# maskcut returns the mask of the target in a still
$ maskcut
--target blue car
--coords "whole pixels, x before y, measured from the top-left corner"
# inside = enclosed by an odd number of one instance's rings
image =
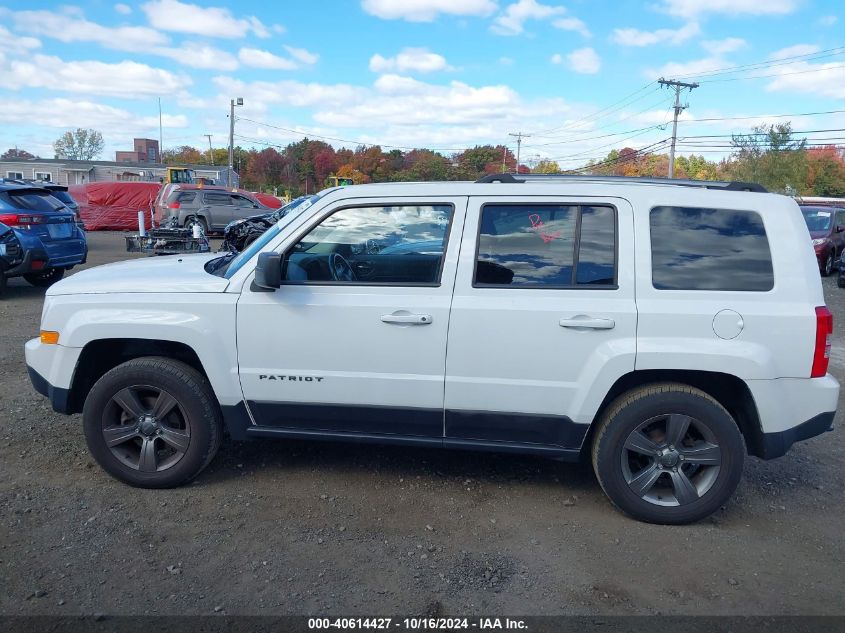
[[[85,263],[88,251],[85,233],[77,226],[75,214],[62,202],[53,196],[49,190],[37,186],[0,181],[0,225],[8,243],[0,250],[20,252],[20,256],[13,260],[8,257],[0,257],[0,274],[4,279],[0,282],[4,285],[7,278],[21,276],[34,286],[46,287],[62,278],[65,272],[76,265]],[[13,237],[8,236],[10,229]]]

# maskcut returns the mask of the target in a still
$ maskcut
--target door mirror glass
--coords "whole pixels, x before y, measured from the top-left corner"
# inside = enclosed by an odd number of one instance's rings
[[[845,231],[845,224],[841,224],[836,227],[836,232],[839,233]]]
[[[281,255],[273,252],[267,252],[259,254],[258,261],[255,272],[255,285],[261,288],[272,290],[278,289],[281,285]]]

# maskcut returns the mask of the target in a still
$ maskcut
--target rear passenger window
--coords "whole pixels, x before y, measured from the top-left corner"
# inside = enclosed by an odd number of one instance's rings
[[[759,214],[749,211],[664,206],[653,208],[650,213],[653,285],[656,289],[667,290],[767,291],[772,289],[774,284],[771,254],[763,222]]]
[[[177,200],[182,204],[188,204],[193,203],[196,196],[196,192],[179,192]]]
[[[482,208],[474,282],[475,286],[498,286],[552,288],[569,288],[577,286],[615,286],[615,212],[613,208],[601,206],[557,205],[537,205],[486,205]]]
[[[233,204],[231,197],[226,193],[216,193],[206,192],[204,195],[204,200],[205,204],[211,205],[215,205],[232,206]]]

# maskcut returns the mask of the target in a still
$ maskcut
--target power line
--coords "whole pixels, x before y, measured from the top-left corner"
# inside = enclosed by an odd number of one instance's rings
[[[679,76],[684,79],[708,77],[747,71],[758,69],[790,64],[802,61],[813,61],[817,59],[833,56],[845,53],[845,46],[792,56],[782,57],[770,60],[735,66],[713,69],[699,73],[693,73]]]
[[[701,83],[713,83],[739,81],[767,78],[789,76],[799,74],[807,74],[827,71],[845,67],[845,63],[826,66],[822,68],[807,70],[807,69],[791,72],[784,72],[761,75],[752,75],[744,77],[738,77],[719,79],[701,80]]]
[[[743,116],[733,117],[716,117],[693,119],[685,119],[684,122],[704,122],[715,121],[738,120],[763,119],[774,118],[781,118],[805,116],[812,116],[832,114],[845,113],[845,109],[840,110],[835,110],[816,112],[795,113],[770,115]]]

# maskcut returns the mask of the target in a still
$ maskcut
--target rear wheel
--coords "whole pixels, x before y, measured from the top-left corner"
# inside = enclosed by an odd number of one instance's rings
[[[634,390],[623,395],[611,405],[599,423],[593,445],[593,466],[602,488],[614,504],[633,518],[653,523],[676,524],[695,522],[708,516],[722,506],[733,494],[741,476],[745,450],[743,439],[733,418],[717,401],[702,391],[683,384],[663,383]]]
[[[36,273],[29,273],[22,275],[27,282],[36,287],[47,287],[57,282],[65,275],[65,268],[49,268]]]
[[[839,288],[845,288],[845,275],[843,275],[841,271],[840,273],[837,280],[837,284]]]
[[[3,269],[0,265],[0,298],[4,295],[7,285],[7,278]]]
[[[94,385],[85,402],[83,410],[83,427],[89,450],[101,467],[117,479],[134,486],[150,488],[164,488],[178,486],[191,480],[207,466],[218,450],[222,435],[222,418],[218,404],[209,383],[199,372],[184,363],[166,358],[148,357],[130,360],[109,371]]]
[[[208,235],[208,225],[205,219],[201,217],[197,216],[191,216],[186,220],[185,224],[185,228],[188,228],[192,230],[194,225],[199,225],[201,228],[204,235]]]
[[[827,277],[832,273],[834,265],[834,255],[831,251],[826,258],[821,271],[822,276]]]

